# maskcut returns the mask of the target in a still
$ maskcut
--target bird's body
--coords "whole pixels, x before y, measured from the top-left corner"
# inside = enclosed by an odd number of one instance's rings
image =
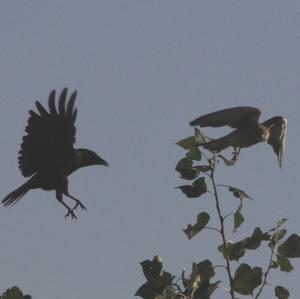
[[[82,167],[92,165],[103,165],[108,166],[108,163],[91,150],[85,149],[74,149],[75,137],[76,130],[74,125],[78,109],[74,109],[74,105],[77,93],[73,91],[67,104],[66,102],[67,89],[63,89],[58,102],[58,109],[56,109],[55,100],[55,89],[50,93],[48,102],[49,108],[49,112],[38,102],[36,102],[38,113],[31,110],[29,111],[30,115],[26,129],[27,135],[24,136],[19,154],[19,167],[24,177],[30,177],[30,179],[20,187],[6,196],[2,202],[4,206],[9,206],[14,204],[20,200],[30,189],[35,189],[40,188],[47,191],[51,190],[55,190],[57,200],[67,208],[68,212],[66,216],[70,216],[76,218],[74,211],[78,206],[85,209],[84,205],[80,201],[69,194],[68,189],[68,176],[74,171]],[[63,194],[73,199],[76,203],[72,209],[63,202]]]
[[[243,106],[245,107],[236,107],[222,110],[201,116],[190,122],[190,125],[204,127],[214,127],[229,126],[237,129],[220,138],[199,144],[200,145],[208,149],[216,151],[220,151],[228,147],[241,148],[249,147],[263,141],[269,142],[277,156],[280,168],[282,164],[282,159],[285,147],[286,132],[287,126],[287,119],[283,117],[279,116],[274,117],[262,123],[257,122],[261,113],[261,112],[258,108]]]

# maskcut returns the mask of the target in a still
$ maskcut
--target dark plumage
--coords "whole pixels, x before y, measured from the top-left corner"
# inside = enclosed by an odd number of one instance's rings
[[[55,190],[57,200],[66,207],[68,211],[66,215],[76,219],[74,211],[79,205],[82,209],[86,209],[84,205],[80,201],[69,194],[68,189],[68,181],[67,177],[73,172],[81,167],[93,165],[103,165],[108,166],[107,162],[101,158],[93,151],[86,149],[74,149],[75,137],[76,129],[74,124],[76,119],[77,110],[74,106],[77,93],[74,90],[66,104],[67,92],[67,87],[61,93],[56,108],[55,101],[55,89],[50,93],[48,102],[49,110],[48,112],[37,100],[36,104],[37,112],[30,110],[29,112],[30,116],[25,130],[27,134],[23,138],[18,158],[20,171],[24,177],[31,177],[29,180],[17,189],[9,194],[2,200],[2,204],[6,207],[16,203],[31,189]],[[63,194],[75,201],[75,206],[71,209],[63,200]]]
[[[215,127],[228,126],[236,129],[227,135],[211,141],[200,144],[206,148],[212,150],[219,151],[231,146],[237,148],[249,147],[257,143],[265,141],[271,145],[278,158],[279,166],[282,167],[282,160],[285,147],[287,124],[288,123],[286,118],[279,116],[274,117],[262,123],[258,122],[261,112],[258,108],[244,106],[240,107],[229,108],[201,116],[190,122],[190,126],[211,127]]]

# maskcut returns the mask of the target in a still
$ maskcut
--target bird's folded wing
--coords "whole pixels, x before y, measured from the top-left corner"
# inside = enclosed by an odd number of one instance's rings
[[[286,138],[287,126],[288,122],[286,118],[280,116],[276,116],[264,122],[263,125],[267,126],[270,130],[270,135],[267,142],[271,145],[278,158],[279,165],[281,168],[282,164],[283,157],[285,150]]]
[[[257,108],[245,106],[237,107],[222,110],[201,116],[197,118],[190,122],[190,126],[210,127],[214,127],[229,126],[233,128],[240,128],[249,126],[254,125],[258,123],[258,119],[261,113],[261,111]]]
[[[199,144],[199,146],[202,146],[207,149],[210,150],[219,152],[220,151],[227,148],[228,147],[232,146],[231,142],[231,138],[230,134],[229,134],[225,136],[211,141]]]
[[[54,166],[59,163],[65,163],[67,155],[73,150],[73,145],[75,141],[75,135],[76,131],[74,123],[76,118],[77,109],[74,109],[74,104],[76,96],[76,91],[72,93],[66,105],[67,88],[64,88],[59,98],[57,108],[55,104],[55,89],[50,93],[48,102],[49,108],[49,112],[38,102],[36,102],[37,113],[31,110],[29,111],[30,115],[26,129],[27,136],[26,134],[23,138],[23,142],[19,154],[19,168],[24,176],[30,176],[36,172],[46,170]]]

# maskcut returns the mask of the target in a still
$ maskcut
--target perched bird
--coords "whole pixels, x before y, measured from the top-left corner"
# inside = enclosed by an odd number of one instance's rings
[[[75,137],[76,129],[74,124],[76,119],[77,111],[74,107],[77,91],[74,91],[66,103],[67,92],[67,88],[62,90],[59,98],[57,108],[55,102],[56,91],[54,90],[50,93],[48,102],[49,112],[44,108],[40,102],[36,101],[37,112],[29,111],[30,116],[25,130],[27,134],[23,138],[18,158],[20,171],[24,177],[30,177],[30,179],[16,190],[10,193],[1,201],[5,207],[16,204],[30,189],[56,190],[56,198],[68,211],[66,215],[76,219],[75,211],[78,206],[86,210],[86,207],[77,199],[69,194],[68,189],[68,181],[67,177],[73,172],[81,167],[93,165],[101,165],[108,166],[107,162],[101,158],[93,151],[86,149],[74,149]],[[63,194],[75,201],[75,206],[71,209],[63,200]]]
[[[236,107],[222,110],[201,116],[190,122],[190,126],[211,127],[215,127],[228,126],[237,129],[223,137],[210,141],[198,144],[210,150],[220,151],[228,147],[241,148],[248,147],[261,142],[265,141],[271,145],[278,158],[279,165],[281,168],[285,146],[287,126],[288,122],[286,118],[280,116],[276,116],[264,122],[260,123],[258,122],[261,112],[258,108],[244,106],[240,107]]]

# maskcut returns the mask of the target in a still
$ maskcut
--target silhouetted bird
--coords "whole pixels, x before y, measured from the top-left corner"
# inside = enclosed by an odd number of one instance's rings
[[[200,144],[199,145],[211,150],[220,151],[231,146],[235,148],[239,148],[248,147],[260,142],[266,141],[271,145],[278,158],[279,165],[281,168],[285,147],[287,124],[288,123],[286,118],[280,116],[276,116],[262,123],[258,122],[261,112],[258,108],[249,107],[245,106],[246,107],[236,107],[222,110],[201,116],[190,122],[190,126],[211,127],[229,126],[237,129],[225,136],[211,141]]]
[[[57,108],[55,104],[55,89],[50,93],[48,102],[49,108],[48,112],[37,100],[35,104],[38,112],[29,111],[30,116],[28,120],[28,124],[25,130],[27,134],[23,137],[23,141],[18,159],[19,163],[19,168],[23,176],[28,177],[32,176],[27,182],[14,191],[9,194],[1,201],[4,206],[14,205],[31,189],[40,188],[44,190],[55,190],[57,200],[66,207],[68,211],[66,215],[76,219],[74,211],[78,206],[86,210],[85,206],[80,201],[69,194],[68,189],[68,181],[67,177],[73,172],[81,167],[93,165],[103,165],[108,166],[107,162],[101,158],[93,151],[86,149],[74,149],[75,137],[76,129],[74,125],[78,109],[74,108],[74,104],[77,93],[75,90],[71,95],[68,102],[66,104],[67,88],[64,88],[60,95]],[[70,208],[63,200],[63,195],[73,199],[76,203],[74,207]]]

